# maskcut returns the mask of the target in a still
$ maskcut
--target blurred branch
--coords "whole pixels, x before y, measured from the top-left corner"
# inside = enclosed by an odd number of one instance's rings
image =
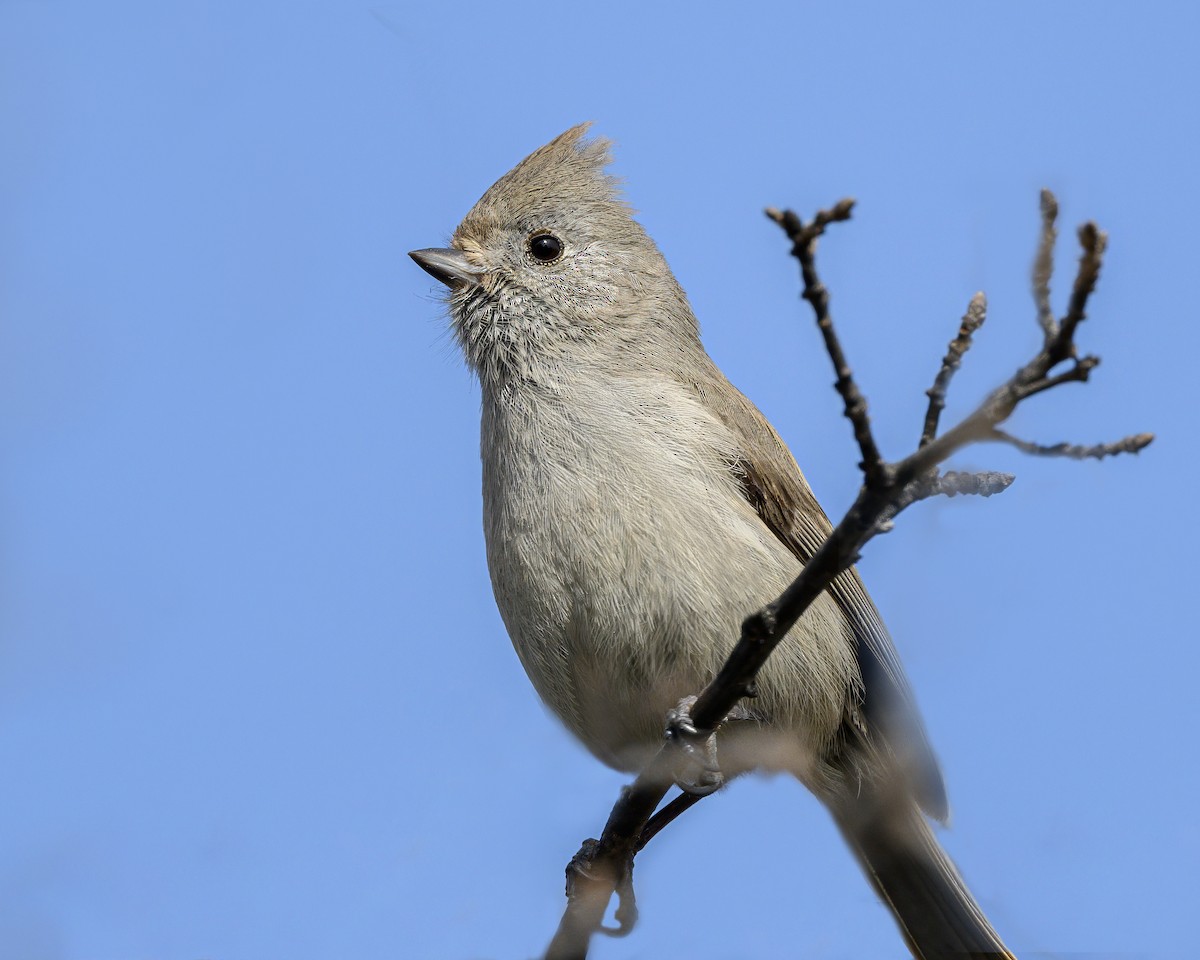
[[[1122,453],[1136,453],[1150,444],[1154,438],[1152,434],[1144,433],[1130,436],[1114,442],[1096,444],[1091,446],[1073,445],[1064,442],[1052,445],[1041,445],[1022,440],[998,429],[992,432],[990,439],[1007,443],[1026,453],[1041,456],[1062,457],[1072,459],[1101,459]]]
[[[1057,321],[1049,302],[1058,206],[1052,193],[1041,192],[1041,227],[1031,283],[1043,341],[1040,351],[966,417],[939,436],[938,427],[950,382],[987,314],[983,294],[974,295],[928,392],[929,404],[917,449],[901,460],[889,463],[882,458],[870,426],[867,402],[857,386],[831,319],[828,293],[814,265],[817,240],[830,224],[850,219],[854,201],[845,199],[806,223],[792,211],[767,210],[767,215],[785,231],[801,268],[804,298],[810,303],[837,376],[836,385],[860,451],[864,482],[854,503],[794,581],[777,599],[745,619],[739,642],[713,681],[700,693],[690,711],[690,722],[701,736],[715,731],[743,697],[753,695],[755,678],[766,659],[812,602],[856,561],[864,545],[877,534],[889,530],[895,517],[910,505],[933,496],[990,495],[1006,489],[1013,479],[1009,474],[938,472],[941,464],[965,445],[999,440],[1031,454],[1083,458],[1138,452],[1154,439],[1149,433],[1089,447],[1062,444],[1043,446],[1017,439],[999,429],[1022,401],[1068,382],[1085,382],[1100,360],[1092,356],[1078,357],[1074,339],[1099,275],[1108,238],[1090,221],[1078,230],[1082,251],[1066,314]],[[659,830],[702,798],[682,793],[655,815],[655,810],[675,781],[679,762],[678,738],[669,727],[665,744],[644,771],[620,795],[599,840],[587,840],[567,869],[567,909],[545,956],[546,960],[583,960],[593,934],[625,935],[633,928],[637,913],[632,883],[633,858]],[[604,915],[613,894],[618,894],[617,928],[603,927]]]

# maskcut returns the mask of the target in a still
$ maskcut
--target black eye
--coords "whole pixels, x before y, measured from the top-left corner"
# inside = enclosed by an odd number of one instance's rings
[[[557,237],[548,233],[542,233],[534,236],[529,240],[529,252],[533,258],[543,263],[550,263],[558,259],[563,254],[563,244]]]

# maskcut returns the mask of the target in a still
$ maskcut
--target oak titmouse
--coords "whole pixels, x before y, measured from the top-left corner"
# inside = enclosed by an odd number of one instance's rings
[[[412,258],[447,287],[454,332],[481,385],[484,525],[493,592],[517,653],[541,698],[597,757],[619,770],[638,771],[662,743],[665,716],[680,700],[703,689],[731,650],[744,616],[780,594],[831,529],[791,454],[761,413],[720,372],[701,345],[696,318],[667,264],[607,175],[608,143],[586,137],[582,124],[535,151],[489,189],[456,229],[450,248],[413,251]],[[850,569],[807,611],[761,670],[757,697],[720,731],[717,757],[726,776],[755,767],[793,772],[825,803],[918,957],[1010,956],[935,839],[921,811],[940,821],[948,814],[943,782],[894,647],[856,572]]]

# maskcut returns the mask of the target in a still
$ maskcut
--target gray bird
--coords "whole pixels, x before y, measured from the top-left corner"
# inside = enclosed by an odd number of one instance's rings
[[[832,529],[790,452],[762,414],[723,375],[705,351],[687,297],[607,172],[609,143],[585,138],[586,124],[570,129],[529,156],[491,187],[457,227],[450,248],[412,251],[413,260],[446,285],[454,333],[481,386],[484,526],[493,593],[517,653],[540,697],[599,759],[622,771],[638,771],[661,746],[666,713],[710,681],[737,639],[743,617],[781,593]],[[945,822],[948,810],[943,781],[894,647],[856,571],[850,570],[811,606],[771,657],[757,680],[758,694],[718,734],[717,755],[725,778],[753,768],[792,772],[824,802],[917,957],[1010,956],[934,837],[924,815]]]

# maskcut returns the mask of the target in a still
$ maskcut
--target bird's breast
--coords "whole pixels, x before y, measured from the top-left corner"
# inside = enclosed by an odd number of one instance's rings
[[[660,742],[665,712],[683,697],[700,691],[733,647],[743,617],[776,595],[799,570],[799,564],[741,497],[729,467],[731,440],[723,426],[686,393],[666,394],[659,385],[617,381],[580,388],[572,393],[483,398],[484,515],[489,567],[498,606],[519,656],[541,697],[602,760],[623,769],[637,769]]]

